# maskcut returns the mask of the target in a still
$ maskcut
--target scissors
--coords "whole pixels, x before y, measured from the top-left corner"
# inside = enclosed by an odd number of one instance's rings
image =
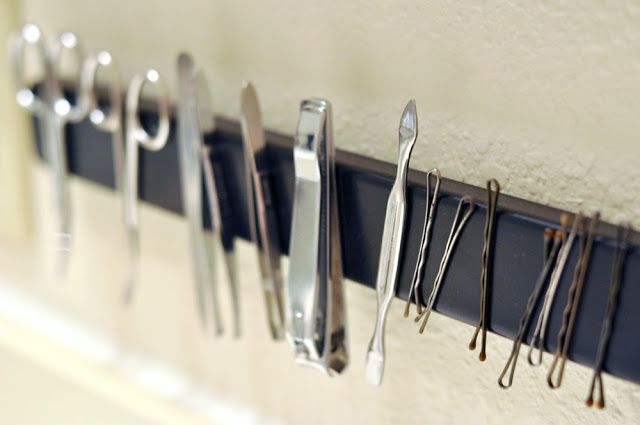
[[[68,179],[68,169],[66,153],[65,127],[68,122],[80,122],[86,115],[86,108],[81,102],[73,106],[65,97],[58,73],[62,55],[75,55],[77,63],[82,64],[84,60],[84,53],[76,36],[70,32],[63,32],[52,45],[47,44],[39,28],[32,24],[26,24],[17,35],[12,38],[11,55],[14,76],[17,86],[16,98],[19,105],[31,112],[38,120],[38,129],[44,140],[44,151],[52,173],[54,204],[57,221],[56,242],[58,257],[56,263],[59,274],[65,275],[72,242],[72,234],[71,230],[72,220]],[[31,50],[35,60],[41,67],[43,74],[41,81],[29,81],[25,58],[27,50]],[[82,97],[82,86],[75,91]]]
[[[127,233],[130,259],[129,277],[125,288],[124,299],[127,304],[131,301],[138,275],[139,261],[139,215],[137,203],[138,193],[138,145],[150,151],[160,151],[166,144],[170,132],[168,89],[165,82],[156,70],[150,69],[143,74],[138,74],[133,77],[127,90],[125,112],[125,152],[125,169],[123,187],[125,228]],[[158,129],[155,136],[150,135],[145,129],[140,121],[139,114],[140,97],[145,83],[153,84],[157,87],[159,95],[157,99],[159,116]]]

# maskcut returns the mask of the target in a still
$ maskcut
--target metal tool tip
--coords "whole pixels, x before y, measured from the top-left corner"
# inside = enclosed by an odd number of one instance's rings
[[[417,120],[417,113],[415,100],[411,99],[406,106],[402,114],[399,132],[401,140],[408,139],[412,139],[417,137],[417,131],[418,127]]]
[[[374,351],[370,351],[367,353],[366,364],[366,379],[371,385],[378,386],[381,384],[384,366],[384,358],[381,354]]]
[[[259,113],[257,94],[255,89],[253,85],[250,81],[244,81],[241,92],[241,106],[244,114],[255,113],[256,109]]]
[[[251,81],[245,80],[242,84],[242,88],[243,98],[247,95],[251,95],[255,97],[256,95],[255,89]]]

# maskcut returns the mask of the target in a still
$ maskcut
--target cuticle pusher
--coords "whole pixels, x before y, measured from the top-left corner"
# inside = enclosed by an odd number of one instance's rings
[[[388,199],[385,217],[376,285],[376,290],[378,309],[374,333],[369,345],[366,360],[366,376],[369,383],[376,386],[381,384],[384,367],[384,329],[389,307],[395,293],[397,282],[406,215],[406,182],[410,157],[414,145],[417,139],[418,129],[417,114],[415,100],[411,99],[402,113],[399,129],[399,151],[397,172],[395,180]]]

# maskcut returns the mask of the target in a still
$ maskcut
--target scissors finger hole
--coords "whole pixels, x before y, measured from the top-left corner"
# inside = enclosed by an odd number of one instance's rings
[[[165,145],[170,131],[168,91],[166,83],[156,70],[150,69],[144,74],[138,74],[132,80],[127,95],[127,125],[132,127],[126,131],[134,131],[136,140],[148,150],[156,151],[162,149]],[[152,89],[152,96],[143,96],[143,92]],[[156,114],[149,111],[157,111]]]
[[[120,75],[117,65],[108,51],[101,51],[87,60],[83,72],[83,77],[84,91],[87,96],[87,104],[89,117],[93,124],[103,131],[112,132],[119,130],[121,123],[122,103],[120,81]]]
[[[86,111],[81,110],[76,94],[82,96],[81,75],[85,56],[84,51],[77,37],[72,32],[64,32],[59,35],[54,46],[53,61],[54,74],[62,81],[67,82],[75,82],[72,90],[64,90],[65,83],[60,85],[63,90],[63,94],[69,105],[69,109],[70,119],[74,121],[81,120],[84,116]]]
[[[17,87],[17,100],[20,105],[27,108],[31,108],[36,107],[46,72],[46,48],[43,36],[39,28],[32,24],[27,24],[21,30],[12,40],[12,45],[11,52],[14,77]]]

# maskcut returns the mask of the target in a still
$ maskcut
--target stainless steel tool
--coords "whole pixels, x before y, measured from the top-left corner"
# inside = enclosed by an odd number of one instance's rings
[[[207,305],[210,305],[217,334],[221,334],[223,330],[215,271],[216,254],[224,250],[221,234],[222,222],[218,193],[209,152],[204,143],[204,133],[213,131],[214,125],[208,86],[204,75],[187,53],[181,53],[177,59],[178,81],[178,148],[183,200],[183,207],[189,223],[195,284],[199,311],[203,326],[207,327]],[[240,315],[236,276],[232,271],[235,266],[233,251],[225,257],[232,298],[232,307],[234,314],[234,336],[240,336]],[[206,237],[203,225],[203,196],[202,191],[204,173],[205,193],[208,199],[211,225],[212,229],[210,238]]]
[[[68,122],[80,122],[86,115],[86,110],[81,103],[73,105],[65,98],[59,74],[62,56],[74,56],[79,70],[84,60],[84,53],[76,36],[69,32],[62,33],[51,46],[48,46],[39,28],[32,24],[26,24],[11,41],[11,61],[17,88],[16,98],[18,103],[38,118],[39,131],[43,135],[45,156],[49,164],[53,185],[52,191],[57,224],[56,241],[57,252],[56,267],[59,276],[66,273],[72,242],[72,215],[68,181],[68,171],[65,136],[65,127]],[[34,60],[41,67],[40,72],[43,76],[42,81],[29,81],[25,58],[29,50]],[[82,96],[82,86],[75,91]]]
[[[412,99],[406,106],[402,115],[399,128],[399,153],[397,173],[388,201],[386,211],[376,285],[378,308],[375,330],[369,346],[366,361],[366,378],[373,385],[381,385],[384,367],[384,329],[389,306],[395,294],[406,215],[406,181],[410,156],[418,134],[417,114],[415,100]]]
[[[124,142],[122,116],[123,108],[121,82],[121,77],[118,66],[109,52],[103,50],[94,55],[87,57],[82,70],[82,94],[80,101],[84,107],[91,122],[100,130],[112,134],[112,146],[115,186],[117,192],[122,192],[124,175]],[[107,112],[99,104],[96,92],[99,69],[104,69],[108,74],[109,80],[108,87],[109,105]]]
[[[247,201],[251,234],[252,240],[256,245],[266,307],[268,325],[273,339],[278,340],[284,337],[284,322],[283,289],[280,265],[280,250],[278,240],[278,222],[277,211],[273,202],[266,143],[259,104],[256,92],[251,82],[245,82],[241,91],[242,111],[241,121],[243,138],[247,188]]]
[[[290,246],[290,260],[289,279],[287,287],[286,324],[287,337],[295,349],[296,359],[299,364],[319,369],[328,374],[342,372],[348,362],[345,304],[342,283],[342,269],[338,219],[331,109],[330,103],[325,100],[314,99],[303,101],[295,139],[294,152],[295,186]]]
[[[150,151],[158,151],[164,147],[167,141],[170,129],[168,90],[165,82],[156,70],[151,69],[142,74],[138,74],[133,77],[129,85],[126,98],[125,169],[125,177],[123,186],[125,227],[128,237],[130,261],[130,270],[124,293],[125,303],[129,303],[132,298],[134,288],[138,279],[139,257],[139,215],[137,202],[138,194],[138,145]],[[150,135],[143,126],[139,117],[139,106],[141,93],[145,83],[154,84],[159,91],[157,100],[159,116],[158,128],[155,136]]]

